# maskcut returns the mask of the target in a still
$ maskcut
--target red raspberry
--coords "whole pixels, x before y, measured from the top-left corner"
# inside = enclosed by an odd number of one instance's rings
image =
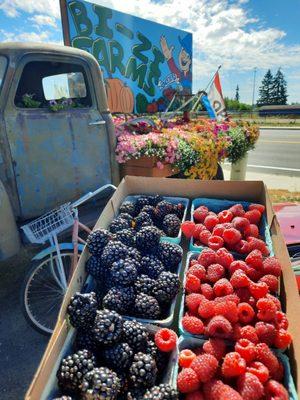
[[[233,215],[231,211],[229,210],[224,210],[220,212],[219,211],[218,218],[220,223],[224,223],[231,222],[233,218]]]
[[[280,361],[279,364],[279,368],[275,371],[273,375],[273,379],[279,382],[282,382],[284,377],[284,368],[282,363]]]
[[[255,313],[253,309],[250,304],[243,302],[245,303],[239,303],[238,306],[238,317],[239,321],[243,324],[249,324],[253,319],[255,315]]]
[[[274,380],[269,380],[266,384],[265,388],[265,392],[266,400],[289,400],[289,395],[287,391],[284,386],[280,383]]]
[[[193,312],[191,313],[196,313],[200,304],[204,297],[204,296],[198,293],[190,293],[192,294],[188,294],[185,298],[185,304],[189,311]]]
[[[265,321],[271,321],[275,320],[277,308],[273,301],[271,299],[263,298],[262,298],[257,301],[256,306],[258,310],[257,314],[257,318],[260,320]]]
[[[233,288],[237,288],[248,287],[250,282],[248,277],[243,270],[236,270],[233,274],[230,279],[230,282]]]
[[[249,236],[248,238],[247,236],[247,241],[249,244],[250,251],[257,249],[261,251],[264,257],[269,255],[269,251],[264,241],[260,239]]]
[[[230,245],[234,245],[240,241],[242,237],[241,238],[241,234],[237,229],[233,228],[229,228],[224,230],[223,235],[224,242]]]
[[[204,297],[208,300],[210,300],[214,299],[214,294],[213,289],[209,284],[205,283],[206,284],[201,284],[201,292]]]
[[[249,237],[250,236],[256,238],[260,237],[259,236],[259,231],[258,227],[254,224],[249,224],[251,225],[244,230],[244,234],[245,238]]]
[[[207,269],[207,274],[206,276],[207,280],[213,283],[217,282],[217,281],[225,276],[225,269],[222,265],[218,264],[211,264]]]
[[[240,338],[244,338],[247,339],[255,344],[257,344],[259,341],[256,331],[254,327],[249,325],[246,325],[240,329]]]
[[[204,400],[204,395],[199,391],[195,391],[197,392],[189,393],[185,396],[185,400]]]
[[[260,342],[265,343],[269,346],[271,347],[273,345],[276,335],[276,330],[274,326],[272,324],[260,321],[255,324],[255,329]]]
[[[194,218],[196,222],[202,223],[205,219],[208,214],[209,211],[207,207],[203,206],[200,206],[195,210],[193,214],[193,218]]]
[[[233,227],[241,232],[244,232],[246,228],[247,228],[251,225],[250,224],[249,220],[243,217],[235,217],[232,221]]]
[[[244,261],[240,260],[235,260],[230,264],[229,269],[230,275],[232,275],[235,271],[240,269],[246,273],[247,269],[247,265]]]
[[[177,340],[178,339],[176,334],[173,330],[166,328],[160,328],[155,334],[154,340],[157,347],[160,351],[165,352],[169,352],[173,350],[176,346]]]
[[[287,330],[289,325],[288,320],[286,316],[283,312],[279,311],[277,311],[276,314],[276,318],[275,323],[277,328],[282,329],[283,329]]]
[[[240,396],[238,392],[228,385],[224,384],[221,380],[215,380],[213,379],[203,385],[203,391],[205,396],[205,400],[242,400],[242,397]]]
[[[223,358],[226,353],[226,343],[221,339],[213,338],[209,338],[203,345],[203,350],[205,353],[213,355],[216,359],[220,361]]]
[[[205,299],[200,304],[198,308],[198,313],[201,318],[206,319],[213,317],[215,314],[214,302],[209,300]]]
[[[210,265],[216,263],[216,252],[211,249],[203,249],[199,255],[198,258],[198,262],[206,268]]]
[[[207,331],[208,336],[213,337],[223,338],[226,339],[230,339],[232,335],[233,331],[231,323],[223,316],[219,315],[218,316],[214,316],[209,322],[206,328],[206,333]]]
[[[251,224],[255,224],[258,225],[260,221],[261,217],[261,213],[257,210],[255,209],[253,210],[247,211],[244,216],[248,219]]]
[[[223,247],[224,243],[223,239],[222,238],[218,236],[212,235],[208,240],[208,245],[211,249],[216,250],[217,250]]]
[[[262,272],[255,269],[249,266],[247,266],[246,274],[253,282],[257,282],[262,276],[263,274]]]
[[[204,223],[204,224],[209,231],[212,232],[214,227],[219,223],[219,220],[217,216],[215,215],[209,215],[205,218]]]
[[[265,297],[268,292],[269,289],[267,284],[264,282],[260,282],[256,283],[254,282],[250,282],[249,289],[251,294],[255,299],[259,299]]]
[[[235,294],[239,297],[239,301],[242,302],[248,302],[251,295],[250,294],[249,288],[245,287],[243,288],[239,288],[235,289]]]
[[[244,240],[241,240],[233,246],[233,250],[238,253],[243,254],[248,254],[250,251],[250,247],[248,242]]]
[[[219,297],[231,294],[233,293],[233,288],[231,284],[226,278],[222,278],[215,283],[213,287],[214,293],[216,297]]]
[[[256,306],[256,299],[253,299],[255,298],[251,296],[248,301],[248,304],[251,305],[252,308],[254,309]]]
[[[240,338],[241,324],[239,323],[237,323],[233,325],[233,339],[234,341],[238,341],[241,337]]]
[[[189,349],[183,349],[179,354],[178,360],[179,364],[179,366],[183,368],[189,368],[192,362],[196,357],[196,354],[192,351]]]
[[[247,339],[240,339],[235,345],[235,351],[241,355],[247,363],[254,360],[256,355],[256,351],[255,344],[250,341]]]
[[[274,293],[278,292],[279,282],[277,277],[273,275],[268,274],[266,275],[265,275],[259,279],[259,282],[263,282],[267,284],[268,287],[270,292],[274,292]]]
[[[195,229],[196,226],[194,222],[190,221],[186,221],[181,224],[181,229],[185,237],[189,239],[193,236]]]
[[[257,376],[261,383],[264,384],[269,378],[269,372],[266,366],[260,362],[256,361],[254,361],[250,363],[246,370],[250,373]]]
[[[195,228],[193,235],[194,240],[195,239],[199,239],[199,237],[200,233],[204,230],[206,230],[206,227],[202,224],[197,224],[196,223]]]
[[[224,233],[225,228],[224,224],[217,224],[213,229],[212,234],[218,236],[222,237],[223,235],[223,231]]]
[[[199,235],[199,239],[202,244],[208,245],[208,241],[211,236],[211,232],[209,230],[205,229],[206,230],[202,230]]]
[[[291,336],[287,331],[283,329],[279,329],[276,334],[276,336],[274,342],[275,346],[280,349],[285,349],[290,345],[292,341],[292,337]]]
[[[242,205],[238,203],[231,207],[229,209],[235,217],[240,216],[238,217],[243,217],[245,213],[244,209]]]
[[[251,251],[246,258],[245,261],[250,267],[260,270],[263,268],[263,257],[261,251],[256,249]]]
[[[215,298],[215,303],[225,303],[229,301],[233,302],[237,305],[239,303],[239,299],[237,295],[235,294],[231,294],[224,296]]]
[[[253,203],[249,205],[248,210],[250,211],[255,209],[259,211],[262,215],[265,211],[265,206],[261,204]]]
[[[178,390],[182,393],[189,393],[198,390],[200,383],[196,373],[193,369],[189,368],[185,368],[181,370],[182,371],[178,374],[177,381],[177,386]]]
[[[188,275],[186,277],[185,288],[188,293],[193,293],[198,292],[200,291],[201,283],[200,279],[194,275],[188,273]]]
[[[236,323],[238,320],[238,310],[237,306],[234,302],[230,301],[226,301],[226,302],[215,303],[214,309],[215,313],[215,315],[222,315],[231,323]]]
[[[222,374],[225,378],[229,378],[238,376],[246,372],[246,361],[242,358],[240,354],[236,352],[230,352],[225,355],[221,369],[222,373]]]
[[[184,329],[188,332],[192,334],[198,335],[202,334],[204,330],[204,326],[202,321],[199,318],[192,316],[185,315],[182,319],[182,325]]]
[[[204,280],[206,276],[206,271],[205,267],[197,263],[195,264],[189,268],[188,273],[194,275],[201,280]]]
[[[237,381],[237,387],[240,394],[242,396],[243,400],[259,400],[263,397],[264,393],[264,388],[262,384],[256,375],[246,372],[246,373],[239,377]]]
[[[266,296],[266,298],[272,300],[275,305],[277,309],[277,311],[281,311],[281,305],[280,300],[276,297],[268,293]]]
[[[190,264],[189,268],[196,264],[198,264],[198,261],[196,259],[192,259],[190,260]]]
[[[263,271],[265,275],[270,274],[279,277],[281,274],[281,265],[277,258],[275,257],[267,257],[263,262]]]
[[[268,369],[271,377],[273,377],[273,376],[280,367],[280,364],[277,358],[274,354],[270,349],[268,345],[264,343],[260,343],[256,345],[256,361],[259,361],[265,365]]]
[[[227,249],[223,248],[219,249],[218,249],[216,253],[216,263],[217,263],[225,267],[225,268],[229,268],[229,267],[234,260],[233,256]]]
[[[191,367],[196,373],[200,382],[206,382],[212,379],[216,373],[218,366],[218,361],[213,355],[209,354],[203,354],[198,356],[192,361]]]

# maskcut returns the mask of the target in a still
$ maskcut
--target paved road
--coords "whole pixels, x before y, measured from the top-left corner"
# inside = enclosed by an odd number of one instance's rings
[[[296,176],[300,177],[300,130],[266,129],[261,129],[260,133],[260,137],[255,149],[249,153],[248,165],[249,169],[258,172],[274,174],[273,173],[290,176]]]

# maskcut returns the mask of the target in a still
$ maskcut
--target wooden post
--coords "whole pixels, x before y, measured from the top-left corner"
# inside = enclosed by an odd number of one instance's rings
[[[69,27],[69,22],[68,18],[67,5],[66,0],[60,0],[60,6],[62,25],[63,34],[64,44],[66,46],[71,46],[70,36]]]

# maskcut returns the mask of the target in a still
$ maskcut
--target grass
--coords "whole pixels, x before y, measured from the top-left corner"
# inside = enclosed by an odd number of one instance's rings
[[[287,190],[282,190],[268,189],[271,199],[273,203],[286,202],[299,202],[300,204],[300,192],[291,192]]]

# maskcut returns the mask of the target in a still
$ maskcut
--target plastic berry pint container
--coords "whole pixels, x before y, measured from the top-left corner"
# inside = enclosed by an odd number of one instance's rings
[[[251,203],[250,202],[235,200],[235,201],[223,199],[203,198],[197,198],[192,201],[191,210],[191,220],[195,223],[193,215],[196,209],[201,206],[205,206],[211,211],[216,213],[216,214],[233,206],[236,204],[241,204],[246,210]],[[262,216],[259,227],[259,232],[261,237],[263,238],[270,253],[269,255],[273,256],[274,254],[271,236],[270,229],[267,222],[265,212]],[[194,238],[191,238],[189,248],[190,251],[200,252],[203,249],[208,247],[205,244],[197,245],[196,246]],[[242,255],[233,251],[230,251],[233,255],[241,257]]]

